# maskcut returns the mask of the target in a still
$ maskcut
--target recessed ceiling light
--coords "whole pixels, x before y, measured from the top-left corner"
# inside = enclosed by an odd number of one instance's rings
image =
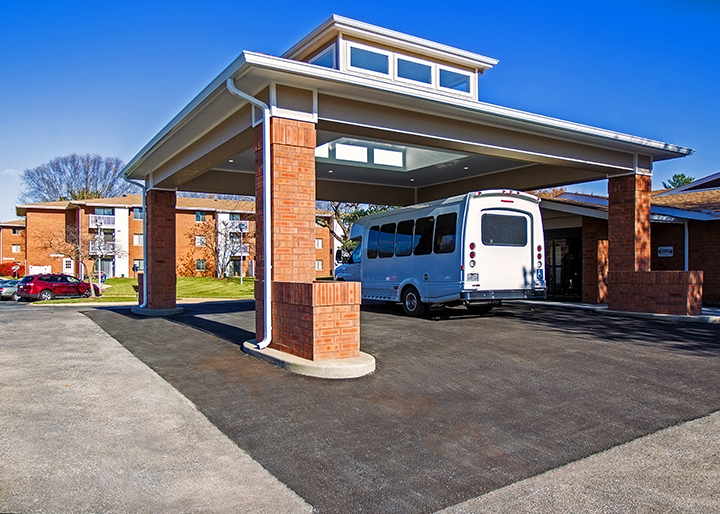
[[[470,168],[467,166],[465,166],[464,169],[467,170]]]
[[[328,170],[328,173],[333,173],[333,170]]]
[[[413,178],[411,178],[410,181],[413,182],[416,180]]]
[[[232,159],[231,159],[227,162],[232,163],[235,161]]]

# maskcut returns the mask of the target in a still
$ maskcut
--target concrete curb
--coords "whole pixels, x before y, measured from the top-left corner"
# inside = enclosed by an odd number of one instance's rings
[[[597,305],[566,302],[558,302],[538,300],[513,300],[508,302],[530,305],[594,311],[599,314],[618,317],[623,317],[676,322],[720,324],[720,315],[713,315],[705,314],[690,316],[636,312],[608,310],[606,305]],[[709,309],[712,311],[718,310],[716,309]]]
[[[160,317],[165,316],[169,316],[181,314],[185,311],[183,307],[177,307],[169,309],[162,309],[140,308],[139,306],[135,306],[130,309],[134,314],[146,316],[156,316]]]
[[[323,361],[313,361],[296,356],[270,348],[259,349],[255,343],[255,338],[243,343],[243,352],[266,361],[294,373],[313,377],[331,379],[340,379],[359,378],[375,371],[375,358],[371,355],[361,352],[358,357]]]

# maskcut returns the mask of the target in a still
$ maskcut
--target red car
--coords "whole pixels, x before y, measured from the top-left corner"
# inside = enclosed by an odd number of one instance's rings
[[[17,291],[18,295],[21,299],[34,300],[51,300],[56,297],[74,297],[91,296],[90,284],[82,281],[73,276],[61,274],[44,274],[40,275],[30,275],[25,277],[19,282]],[[100,292],[98,286],[93,284],[96,295],[99,296]]]

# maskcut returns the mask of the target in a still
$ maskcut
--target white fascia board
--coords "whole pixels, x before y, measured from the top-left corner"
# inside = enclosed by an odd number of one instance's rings
[[[286,52],[282,54],[282,58],[292,59],[299,55],[317,42],[324,42],[327,33],[331,33],[333,38],[336,34],[348,35],[364,40],[376,42],[393,48],[412,52],[427,57],[432,57],[464,66],[484,71],[496,65],[500,61],[489,57],[392,30],[337,15],[333,15],[317,28]]]
[[[651,205],[651,215],[667,216],[685,220],[693,220],[704,221],[717,220],[718,218],[712,214],[688,210],[675,208]]]
[[[569,204],[542,199],[540,203],[540,208],[564,213],[593,218],[608,220],[608,212],[605,210],[571,204]]]

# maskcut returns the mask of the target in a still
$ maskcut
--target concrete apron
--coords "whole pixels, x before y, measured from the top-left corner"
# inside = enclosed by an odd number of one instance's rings
[[[16,308],[0,311],[0,325],[4,326],[0,355],[0,512],[251,512],[270,513],[311,512],[311,507],[271,475],[217,429],[187,399],[80,312],[52,307],[40,309]]]

